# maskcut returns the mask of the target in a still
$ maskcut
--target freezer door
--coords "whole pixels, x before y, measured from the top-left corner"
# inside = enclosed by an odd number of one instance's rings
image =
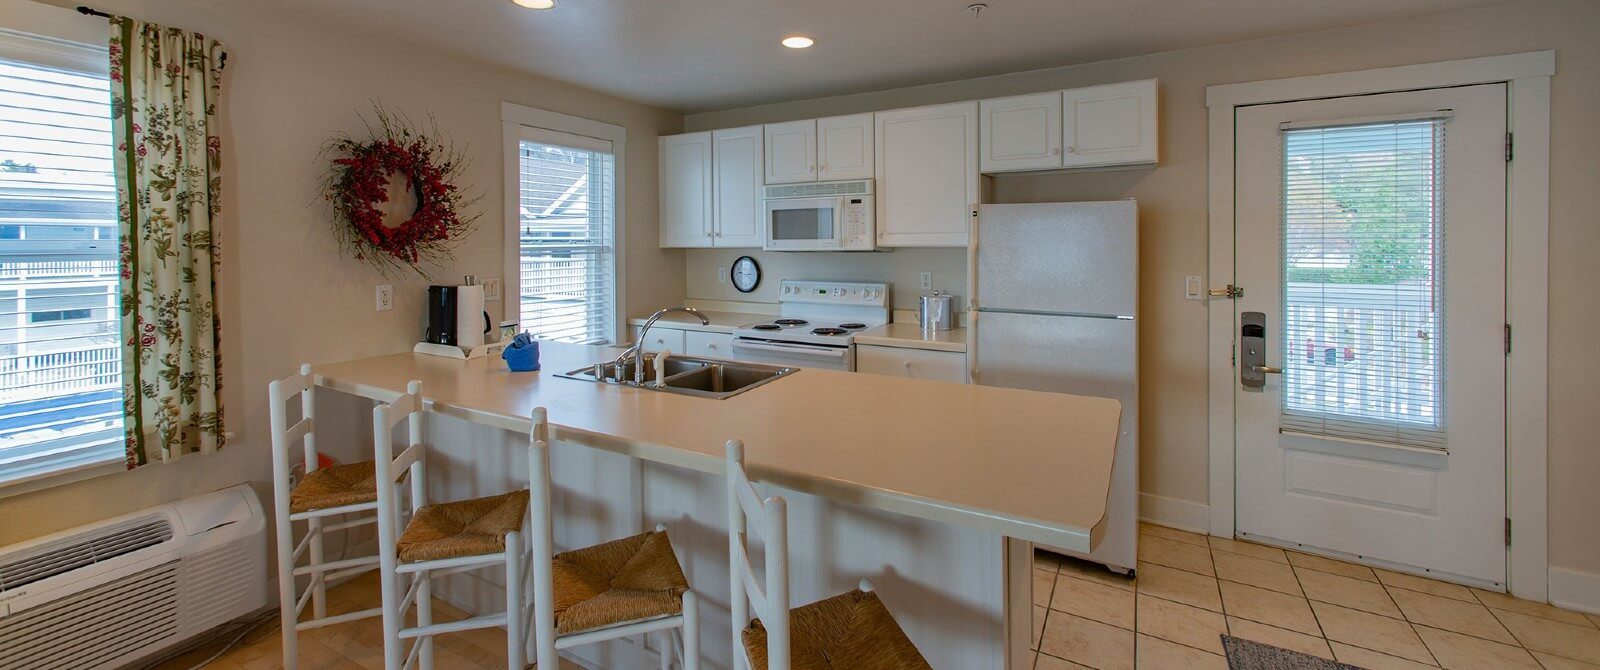
[[[1137,307],[1138,261],[1137,204],[1130,200],[1103,202],[981,205],[976,227],[974,295],[980,308],[1109,315],[1135,316]]]

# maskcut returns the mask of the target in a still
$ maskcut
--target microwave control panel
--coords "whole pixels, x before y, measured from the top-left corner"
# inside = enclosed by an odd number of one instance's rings
[[[874,206],[870,198],[862,197],[842,197],[843,205],[842,220],[843,232],[841,243],[842,249],[872,249],[874,242],[874,234],[872,222]]]

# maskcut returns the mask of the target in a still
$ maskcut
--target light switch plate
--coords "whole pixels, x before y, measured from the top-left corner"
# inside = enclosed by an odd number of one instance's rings
[[[728,269],[725,267],[717,267],[717,284],[724,284],[728,283]]]
[[[483,283],[484,289],[484,297],[486,302],[491,302],[500,300],[501,280],[497,278],[486,279]]]
[[[1184,298],[1187,300],[1197,301],[1203,299],[1202,281],[1202,277],[1193,275],[1185,277],[1184,284]]]
[[[392,285],[385,284],[376,287],[376,311],[390,311],[393,307],[393,289]]]

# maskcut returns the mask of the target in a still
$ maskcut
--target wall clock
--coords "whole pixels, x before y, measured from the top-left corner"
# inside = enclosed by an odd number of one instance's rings
[[[749,293],[755,290],[760,282],[761,270],[755,259],[750,256],[742,256],[733,263],[731,270],[731,274],[734,287],[742,293]]]

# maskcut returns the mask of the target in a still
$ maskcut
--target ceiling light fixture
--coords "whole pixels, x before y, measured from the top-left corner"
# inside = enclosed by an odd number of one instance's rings
[[[521,7],[529,9],[542,10],[553,9],[556,3],[555,0],[511,0],[512,3]]]
[[[793,49],[801,49],[808,48],[814,45],[815,41],[810,37],[798,35],[785,37],[781,40],[781,44],[786,47]]]

